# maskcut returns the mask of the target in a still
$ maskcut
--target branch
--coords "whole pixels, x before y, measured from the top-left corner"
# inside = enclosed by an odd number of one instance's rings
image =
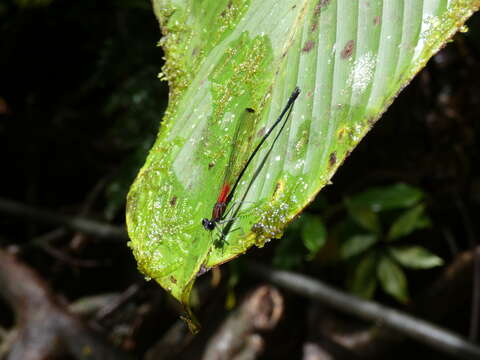
[[[142,281],[131,284],[127,289],[127,290],[120,294],[114,299],[107,304],[98,311],[96,315],[96,321],[100,322],[108,317],[117,310],[128,301],[139,293],[139,291],[143,289],[146,284],[145,280],[142,279]]]
[[[84,359],[87,353],[91,360],[127,360],[127,356],[103,340],[101,336],[88,327],[79,319],[66,310],[55,298],[45,282],[35,273],[25,265],[16,260],[14,256],[0,249],[0,294],[13,309],[16,315],[17,323],[17,334],[9,350],[8,360],[36,360],[53,358],[67,351],[77,359]]]
[[[309,277],[286,271],[273,270],[256,263],[250,262],[247,268],[250,273],[260,277],[296,293],[305,296],[319,300],[326,304],[342,311],[359,317],[363,319],[382,323],[391,328],[400,332],[413,339],[428,345],[446,353],[465,359],[480,359],[480,348],[474,345],[463,338],[447,330],[402,312],[370,301],[362,300],[356,297],[346,294]]]
[[[70,304],[68,307],[69,311],[75,314],[79,315],[83,317],[90,317],[94,315],[101,309],[105,307],[110,305],[111,302],[117,301],[120,295],[117,293],[107,293],[103,294],[88,296],[78,299]]]
[[[230,314],[209,341],[204,352],[203,359],[240,359],[244,358],[253,359],[258,357],[264,351],[264,342],[263,337],[259,335],[259,332],[264,332],[273,329],[282,317],[284,309],[283,298],[277,289],[267,285],[264,285],[257,288],[246,297],[238,308]]]
[[[46,210],[40,209],[2,198],[0,198],[0,212],[14,216],[31,219],[35,221],[64,226],[70,229],[91,235],[102,239],[119,240],[127,241],[128,237],[126,231],[119,227],[79,217],[71,217]]]

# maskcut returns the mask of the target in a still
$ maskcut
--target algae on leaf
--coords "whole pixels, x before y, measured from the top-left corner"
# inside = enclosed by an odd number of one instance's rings
[[[131,247],[140,269],[146,276],[154,279],[189,309],[189,294],[198,273],[242,254],[252,245],[261,246],[271,238],[280,238],[285,227],[314,197],[393,100],[397,94],[480,5],[480,0],[314,0],[202,0],[152,0],[164,36],[160,43],[164,48],[167,60],[161,76],[170,83],[170,102],[156,141],[128,196],[127,221]],[[302,90],[285,129],[274,143],[270,137],[248,169],[235,194],[236,216],[224,238],[218,233],[210,233],[201,226],[201,219],[209,216],[216,201],[230,151],[251,151],[269,126],[274,122],[296,85]],[[246,107],[255,109],[253,133],[234,148],[231,140]]]

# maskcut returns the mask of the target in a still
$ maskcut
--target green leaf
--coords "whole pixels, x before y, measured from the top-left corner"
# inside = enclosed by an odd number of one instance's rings
[[[417,229],[428,227],[430,224],[429,220],[424,215],[425,206],[423,204],[419,204],[413,208],[408,210],[398,217],[393,223],[390,228],[387,236],[387,240],[395,240],[402,237],[408,235]]]
[[[263,246],[270,238],[279,238],[288,224],[330,180],[339,165],[365,135],[398,93],[469,17],[480,1],[454,0],[450,1],[346,0],[315,1],[277,0],[153,0],[153,6],[164,35],[161,41],[167,59],[161,77],[169,81],[170,89],[169,103],[156,141],[129,192],[126,217],[131,247],[139,268],[148,277],[153,278],[175,297],[183,302],[190,317],[189,294],[198,273],[236,257],[252,246]],[[274,143],[271,137],[250,164],[232,198],[238,208],[230,212],[236,220],[223,233],[206,231],[201,225],[202,218],[209,218],[221,188],[228,161],[232,153],[244,159],[248,157],[262,135],[278,116],[295,86],[300,86],[301,93],[283,132]],[[242,124],[252,130],[243,134],[237,143],[233,143],[234,133]],[[256,110],[250,117],[245,116],[245,108]]]
[[[353,275],[349,282],[349,290],[356,295],[368,299],[372,297],[375,291],[377,282],[376,274],[377,262],[377,255],[375,252],[371,252],[364,255],[354,269]]]
[[[340,251],[340,255],[342,259],[347,259],[357,255],[363,252],[368,249],[379,240],[378,236],[373,234],[362,234],[360,235],[355,235],[346,240],[341,246]]]
[[[444,264],[443,260],[426,249],[420,246],[407,246],[405,247],[390,247],[389,250],[390,255],[399,263],[404,266],[408,268],[417,269],[428,269],[433,267],[440,266]]]
[[[401,208],[407,208],[412,206],[422,200],[424,196],[423,192],[419,189],[403,183],[399,183],[381,187],[373,187],[356,195],[351,197],[351,202],[370,209],[376,212]]]
[[[374,233],[379,233],[381,229],[380,221],[378,215],[372,210],[368,207],[361,204],[355,202],[348,198],[346,198],[345,203],[348,211],[350,215],[357,224],[361,226],[365,229],[370,231]]]
[[[302,239],[305,246],[309,251],[308,259],[312,259],[319,250],[325,244],[327,237],[327,231],[323,222],[318,216],[304,215],[302,231]]]
[[[377,275],[381,285],[384,291],[392,296],[399,301],[403,303],[407,302],[409,297],[408,294],[407,284],[407,280],[403,271],[400,266],[391,260],[389,256],[385,255],[386,256],[381,257],[377,270]]]

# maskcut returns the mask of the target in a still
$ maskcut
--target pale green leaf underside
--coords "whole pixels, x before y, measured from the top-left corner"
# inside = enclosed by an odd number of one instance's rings
[[[165,36],[162,41],[167,59],[164,75],[172,85],[170,103],[157,140],[129,193],[127,213],[127,223],[133,251],[142,272],[157,281],[175,297],[187,303],[190,290],[198,271],[226,261],[244,252],[253,245],[261,246],[270,238],[279,237],[287,223],[306,206],[327,183],[339,165],[367,132],[397,94],[440,46],[461,26],[479,4],[479,0],[322,0],[318,1],[238,0],[153,0],[154,6]],[[285,130],[274,145],[274,150],[252,182],[252,176],[272,144],[268,142],[253,162],[236,192],[234,200],[244,199],[237,217],[225,241],[218,243],[218,233],[208,233],[201,225],[201,218],[209,217],[219,191],[232,145],[233,130],[247,107],[255,109],[257,115],[249,149],[258,142],[260,134],[275,120],[295,86],[299,86],[302,91]]]

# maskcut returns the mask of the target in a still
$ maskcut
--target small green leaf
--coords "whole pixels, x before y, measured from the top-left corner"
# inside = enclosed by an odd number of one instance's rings
[[[402,265],[408,268],[417,269],[428,269],[433,267],[440,266],[444,264],[443,260],[426,249],[420,246],[408,246],[406,247],[391,247],[389,250],[391,256],[398,262]]]
[[[372,297],[375,291],[377,280],[375,275],[377,264],[377,253],[366,253],[357,265],[354,270],[353,276],[350,280],[349,288],[351,292],[358,296],[362,297],[367,299]]]
[[[424,196],[423,192],[419,189],[403,183],[397,183],[397,184],[381,187],[373,187],[352,197],[351,201],[360,206],[366,207],[376,212],[410,207],[422,200]]]
[[[375,233],[379,233],[381,228],[379,219],[377,214],[372,210],[368,207],[358,203],[346,197],[345,203],[350,216],[354,219],[357,224],[361,226],[365,229]]]
[[[346,240],[341,246],[340,251],[340,257],[343,259],[347,259],[351,257],[355,256],[363,252],[369,248],[378,241],[378,236],[374,234],[361,234],[359,235],[355,235]]]
[[[308,259],[311,259],[318,251],[325,244],[327,236],[327,231],[323,222],[318,216],[307,215],[303,216],[304,222],[302,229],[302,239],[305,246],[309,251]]]
[[[389,240],[395,240],[401,237],[408,235],[412,232],[417,229],[426,227],[430,225],[429,220],[423,214],[425,207],[422,203],[413,208],[408,210],[397,218],[392,225],[389,230],[387,238]]]
[[[427,215],[423,215],[419,217],[417,224],[416,229],[420,229],[427,228],[431,226],[431,222],[429,217]]]
[[[387,256],[383,256],[380,260],[377,270],[377,275],[383,289],[387,293],[391,295],[400,302],[405,303],[407,302],[409,297],[408,294],[407,284],[407,280],[403,271],[402,268]]]

